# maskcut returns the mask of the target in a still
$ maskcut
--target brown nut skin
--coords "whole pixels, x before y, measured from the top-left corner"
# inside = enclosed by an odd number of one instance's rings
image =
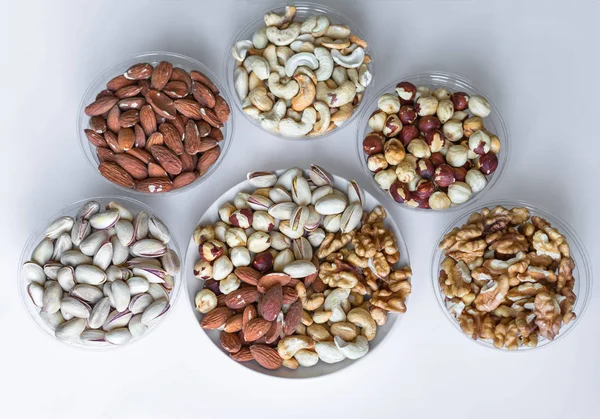
[[[451,95],[451,101],[453,102],[455,111],[462,111],[468,108],[469,95],[467,93],[463,92],[456,92]]]
[[[419,130],[416,126],[412,125],[404,125],[400,132],[398,137],[404,146],[406,147],[411,141],[419,136]]]
[[[439,152],[444,146],[446,142],[446,138],[445,137],[441,130],[437,129],[426,133],[425,140],[429,146],[432,153]]]
[[[253,268],[264,274],[272,270],[273,266],[273,257],[272,253],[268,251],[264,251],[256,255],[253,262]]]
[[[416,170],[418,175],[425,179],[430,179],[434,176],[435,168],[434,164],[432,163],[430,159],[426,158],[425,158],[418,160]]]
[[[492,152],[488,152],[480,157],[478,162],[480,171],[485,175],[489,175],[497,169],[498,165],[498,160],[497,155]]]
[[[386,137],[393,137],[397,135],[400,131],[402,128],[402,126],[400,122],[398,117],[395,115],[389,115],[386,120],[385,122],[384,131],[383,131]]]
[[[447,164],[443,164],[436,168],[434,176],[434,181],[438,186],[443,188],[447,187],[456,181],[454,170],[454,168]]]
[[[414,107],[407,105],[403,105],[400,109],[398,113],[398,116],[403,125],[409,125],[411,124],[416,120],[418,116],[417,112]]]
[[[384,140],[385,140],[384,136],[380,133],[376,132],[372,132],[367,135],[363,141],[363,149],[366,154],[370,156],[371,155],[381,153],[383,149]]]
[[[466,175],[468,170],[463,166],[462,167],[458,167],[454,168],[454,173],[456,181],[463,182],[465,181]]]
[[[447,163],[446,162],[444,155],[439,152],[433,152],[431,156],[429,158],[430,160],[436,168],[443,164]]]
[[[413,195],[412,200],[418,204],[418,208],[427,209],[431,209],[428,198],[422,198]]]
[[[483,121],[480,117],[474,116],[467,119],[463,122],[463,135],[468,138],[475,132],[479,130],[483,130],[485,129]]]
[[[413,193],[414,197],[418,197],[425,201],[427,201],[430,196],[434,193],[436,188],[434,183],[430,180],[426,179],[422,179],[417,182],[416,190]]]
[[[389,165],[383,153],[379,153],[381,154],[377,154],[370,156],[367,160],[367,164],[368,168],[371,172],[376,173],[382,170],[386,170]]]
[[[414,101],[417,91],[417,89],[415,85],[407,81],[403,81],[396,85],[396,91],[401,101],[410,102]]]
[[[394,200],[399,203],[405,203],[411,200],[412,197],[407,185],[399,181],[395,181],[390,187],[389,191]]]
[[[420,131],[424,134],[437,130],[441,127],[441,123],[439,119],[435,116],[424,116],[419,119],[418,123],[418,127]]]

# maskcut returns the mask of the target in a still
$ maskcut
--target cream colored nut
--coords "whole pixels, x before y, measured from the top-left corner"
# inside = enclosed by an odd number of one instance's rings
[[[274,26],[267,27],[266,34],[269,41],[274,44],[278,46],[283,46],[290,45],[300,34],[300,23],[296,22],[292,22],[286,29],[280,29]]]
[[[314,50],[314,54],[317,59],[319,64],[317,70],[316,68],[315,74],[317,81],[324,81],[329,79],[332,75],[334,65],[333,60],[330,52],[326,48],[322,47],[315,47]]]
[[[236,211],[237,209],[234,205],[230,203],[227,203],[220,207],[220,208],[218,212],[220,217],[223,222],[227,224],[231,224],[229,220],[230,217],[232,213]]]
[[[428,202],[431,209],[438,210],[446,209],[450,207],[451,201],[447,194],[441,191],[437,191],[432,194],[429,198]]]
[[[454,113],[454,105],[452,101],[447,99],[444,99],[439,101],[436,112],[438,118],[442,124],[446,123],[447,121],[451,119]]]
[[[213,271],[212,264],[208,261],[202,260],[198,260],[194,266],[194,276],[199,279],[205,280],[212,279]]]
[[[225,279],[233,270],[233,265],[230,260],[228,256],[224,255],[216,259],[213,264],[213,278],[218,281]]]
[[[275,221],[273,217],[265,211],[255,211],[253,215],[252,226],[255,230],[259,231],[268,232],[272,230],[275,225]]]
[[[491,140],[487,133],[481,130],[476,131],[470,136],[468,141],[469,149],[476,154],[481,155],[488,153],[490,150],[491,144]]]
[[[273,268],[275,272],[283,272],[283,270],[287,265],[295,260],[293,252],[288,247],[279,252],[275,257],[273,263]]]
[[[330,107],[341,107],[341,106],[352,102],[356,95],[356,88],[353,82],[347,81],[341,85],[334,89],[330,89],[325,82],[318,82],[316,89],[316,99],[325,103]]]
[[[263,81],[253,72],[252,71],[249,75],[248,83],[249,91],[250,91],[256,88],[264,85]]]
[[[484,189],[487,183],[487,179],[478,169],[472,169],[467,172],[465,179],[466,183],[468,184],[471,189],[472,193],[477,193]]]
[[[333,312],[329,310],[317,309],[313,314],[313,319],[314,323],[318,324],[322,324],[326,323],[331,319]]]
[[[442,129],[444,136],[453,142],[459,141],[463,136],[463,126],[461,121],[454,119],[450,119],[442,125]]]
[[[224,294],[228,294],[236,290],[240,287],[241,283],[241,282],[236,275],[232,273],[233,274],[230,274],[224,279],[219,282],[219,290]]]
[[[281,78],[277,72],[272,72],[268,78],[268,86],[270,91],[277,97],[286,100],[292,99],[298,93],[299,89],[298,83],[295,80],[291,79],[286,82],[282,82]]]
[[[435,115],[437,111],[438,103],[439,103],[438,99],[431,95],[424,95],[419,97],[416,101],[416,107],[418,115],[422,117],[427,116]]]
[[[400,106],[399,96],[392,94],[384,94],[379,98],[378,103],[378,108],[387,114],[386,117],[387,120],[387,115],[395,114],[399,112]]]
[[[298,282],[295,287],[295,289],[302,304],[304,310],[310,311],[314,311],[318,309],[323,303],[325,299],[324,295],[320,293],[312,293],[309,298],[307,295],[307,291],[305,286],[303,282]]]
[[[305,325],[305,326],[309,326],[313,324],[313,320],[311,314],[306,311],[303,311],[301,321],[301,323]]]
[[[313,105],[319,116],[319,120],[315,123],[313,129],[318,133],[324,133],[329,127],[331,120],[331,114],[330,109],[325,103],[320,101],[316,101]]]
[[[376,132],[382,132],[385,126],[386,121],[388,116],[386,112],[380,109],[379,109],[373,113],[369,119],[368,122],[370,129]]]
[[[491,111],[491,107],[488,101],[484,97],[480,96],[471,96],[468,102],[468,108],[471,113],[476,116],[483,118],[487,117]]]
[[[342,301],[348,299],[350,293],[350,289],[335,288],[326,298],[324,304],[324,309],[328,311],[332,311],[332,314],[329,320],[333,322],[346,321],[346,314],[342,307]]]
[[[234,267],[249,266],[251,262],[251,257],[250,253],[246,247],[242,246],[238,246],[230,249],[230,259]]]
[[[286,77],[293,77],[298,67],[305,66],[312,70],[318,69],[319,62],[314,54],[309,52],[300,52],[293,55],[285,62],[285,67]]]
[[[375,154],[368,157],[367,162],[367,166],[369,170],[373,172],[377,172],[381,170],[384,170],[388,168],[389,164],[384,154]]]
[[[455,111],[451,119],[461,121],[461,122],[468,118],[469,116],[468,112],[464,111]]]
[[[253,34],[252,41],[254,48],[259,49],[264,49],[268,44],[268,39],[266,35],[266,27],[262,27],[259,29]]]
[[[258,109],[262,112],[268,111],[272,109],[274,103],[268,95],[266,87],[263,84],[250,91],[248,95],[248,99],[252,104],[252,105]]]
[[[382,189],[387,190],[391,187],[392,184],[396,181],[397,177],[396,173],[394,169],[388,169],[386,170],[382,170],[376,173],[374,177],[375,181],[379,184]]]
[[[318,341],[326,341],[331,339],[331,335],[327,328],[321,324],[314,323],[307,328],[307,333],[313,340]]]
[[[358,307],[353,309],[348,313],[347,317],[347,321],[362,329],[361,330],[361,334],[367,338],[367,340],[371,340],[375,338],[376,334],[376,329],[377,325],[371,315],[367,310],[363,308]]]
[[[372,79],[372,75],[368,69],[368,68],[367,64],[363,64],[359,67],[358,74],[358,80],[361,85],[365,88],[371,83]]]
[[[262,127],[267,130],[275,132],[279,132],[279,123],[281,119],[285,116],[287,107],[283,99],[278,100],[270,111],[263,113],[259,115],[259,119]]]
[[[431,151],[428,144],[424,139],[420,138],[413,139],[408,145],[407,149],[409,153],[418,158],[427,158],[431,156]]]
[[[454,167],[459,167],[464,166],[468,159],[468,150],[464,147],[460,145],[452,145],[448,150],[446,156],[446,160],[448,164]]]
[[[417,91],[414,100],[416,100],[420,97],[426,95],[431,95],[431,89],[427,86],[417,86]]]
[[[309,367],[313,366],[318,363],[319,359],[318,355],[315,351],[306,349],[299,349],[294,356],[299,365],[305,367]]]
[[[312,130],[317,118],[317,114],[315,108],[309,107],[303,110],[301,121],[298,122],[290,118],[284,118],[280,121],[279,125],[279,129],[282,134],[289,136],[303,136],[307,134]]]
[[[218,240],[222,242],[226,241],[225,237],[229,227],[226,223],[222,221],[218,221],[214,226],[214,237]]]
[[[205,288],[196,294],[195,299],[195,305],[198,312],[205,314],[212,310],[216,307],[218,303],[217,298],[213,291]]]
[[[281,77],[285,77],[285,68],[283,65],[279,64],[277,52],[277,48],[274,44],[269,44],[265,49],[263,53],[263,57],[267,60],[271,72],[275,72]],[[293,55],[293,50],[292,53]]]
[[[465,202],[469,200],[472,194],[471,189],[467,183],[463,182],[456,182],[450,185],[449,185],[447,194],[451,201],[455,204],[460,204]]]
[[[370,304],[368,310],[378,326],[382,326],[386,323],[387,319],[387,312],[383,309],[379,307],[371,305]]]
[[[270,72],[270,68],[269,64],[265,58],[256,55],[252,55],[245,58],[243,65],[248,73],[254,72],[260,80],[264,80],[268,79]]]
[[[365,355],[369,351],[368,339],[363,336],[359,336],[352,342],[348,342],[344,341],[340,336],[334,337],[334,342],[336,346],[340,351],[343,355],[349,359],[356,359],[360,358]]]
[[[278,342],[277,349],[279,356],[283,359],[289,359],[293,357],[299,350],[304,349],[311,349],[314,345],[314,341],[309,336],[305,336],[291,335],[283,338]]]
[[[440,101],[445,100],[449,100],[451,96],[451,94],[449,90],[443,87],[438,87],[433,91],[432,95],[438,99]]]
[[[234,227],[229,229],[225,235],[226,242],[229,247],[246,246],[247,236],[245,230],[237,227]]]
[[[267,27],[272,26],[279,28],[293,21],[296,14],[296,6],[285,6],[285,14],[281,15],[274,12],[269,12],[264,15],[264,22]]]
[[[253,42],[249,40],[242,40],[237,42],[236,42],[232,48],[232,54],[235,60],[241,62],[245,59],[248,52],[253,46]]]
[[[363,48],[357,46],[352,52],[347,55],[342,54],[342,52],[336,49],[331,50],[331,54],[333,61],[337,64],[346,68],[358,68],[363,64],[365,56],[365,52]]]
[[[338,322],[330,325],[330,332],[332,335],[341,337],[344,341],[351,341],[355,339],[358,334],[358,330],[356,326],[352,323],[348,322]]]
[[[241,102],[247,97],[249,90],[249,80],[248,73],[241,67],[237,67],[234,72],[234,88],[238,97]]]
[[[332,341],[325,342],[315,342],[315,350],[318,355],[320,360],[327,363],[334,363],[342,361],[346,358]]]
[[[266,233],[262,231],[258,231],[249,236],[247,242],[247,247],[250,252],[255,253],[259,253],[265,251],[270,247],[271,243],[271,237]]]

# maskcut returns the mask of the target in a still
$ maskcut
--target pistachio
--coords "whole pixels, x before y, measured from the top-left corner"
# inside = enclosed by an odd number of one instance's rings
[[[160,299],[155,301],[149,306],[145,309],[143,313],[141,318],[141,322],[148,326],[152,324],[156,319],[165,314],[169,307],[169,302],[165,299]]]
[[[73,218],[69,216],[64,216],[59,218],[52,223],[46,228],[45,232],[45,236],[49,239],[53,240],[57,238],[66,233],[70,233],[71,230],[74,224]]]
[[[277,181],[277,175],[273,172],[252,172],[247,174],[247,178],[251,186],[258,188],[270,187],[274,186]]]
[[[319,214],[324,215],[333,215],[342,213],[345,209],[347,205],[347,201],[340,196],[336,195],[328,195],[318,200],[315,204],[315,209]]]
[[[108,229],[116,224],[120,217],[120,214],[118,210],[109,210],[101,212],[92,215],[89,219],[91,227],[100,230]]]
[[[171,239],[169,231],[165,224],[159,219],[155,216],[151,216],[148,221],[149,234],[153,238],[160,241],[165,244],[169,243]]]
[[[272,206],[268,209],[268,214],[277,219],[282,220],[288,220],[292,217],[292,213],[298,206],[293,202],[281,202],[283,203],[276,204]]]
[[[307,205],[311,203],[311,199],[312,193],[309,185],[306,179],[302,176],[298,176],[293,179],[292,184],[291,190],[293,201],[298,205]]]
[[[299,260],[289,263],[283,270],[283,272],[289,275],[293,278],[303,278],[316,272],[317,272],[317,269],[313,263],[309,261],[303,260]]]
[[[283,272],[283,269],[290,263],[295,260],[293,251],[289,249],[285,249],[277,254],[277,255],[274,259],[273,264],[273,268],[275,272]]]
[[[269,234],[271,238],[271,247],[277,251],[281,251],[287,249],[291,246],[291,240],[285,235],[278,231],[271,231]]]

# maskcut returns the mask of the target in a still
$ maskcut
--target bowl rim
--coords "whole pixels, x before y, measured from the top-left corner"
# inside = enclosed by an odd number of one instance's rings
[[[499,199],[481,203],[476,207],[470,208],[453,219],[443,231],[434,245],[431,257],[431,279],[430,283],[439,309],[458,332],[466,339],[488,349],[499,352],[518,353],[528,353],[535,350],[540,350],[562,340],[577,327],[587,310],[591,298],[593,285],[593,275],[592,266],[589,254],[581,239],[569,224],[561,217],[552,213],[542,206],[523,200],[513,199]],[[585,290],[580,289],[577,295],[577,301],[581,302],[580,310],[574,322],[561,326],[560,332],[554,340],[550,341],[544,338],[539,339],[544,344],[533,347],[520,347],[516,350],[509,350],[505,347],[499,348],[494,347],[492,343],[479,339],[475,340],[463,333],[455,317],[453,317],[445,307],[439,283],[438,273],[439,269],[439,263],[443,254],[439,246],[443,238],[447,234],[455,227],[462,225],[463,220],[475,212],[479,212],[485,208],[492,208],[499,205],[508,209],[515,207],[525,207],[530,211],[530,215],[540,215],[546,219],[566,237],[571,248],[575,247],[580,255],[580,259],[574,260],[579,274],[578,282],[585,284]]]
[[[228,89],[223,85],[219,79],[207,66],[197,59],[182,54],[166,51],[148,51],[131,55],[106,68],[97,76],[91,82],[86,89],[80,101],[76,117],[76,136],[80,150],[85,159],[96,174],[106,182],[124,192],[140,196],[170,196],[188,191],[199,185],[208,179],[218,168],[226,157],[234,137],[235,126],[233,112],[230,112],[229,118],[225,125],[226,130],[223,140],[219,142],[222,150],[217,160],[206,173],[187,185],[170,191],[156,194],[138,191],[133,188],[126,188],[110,181],[102,176],[98,170],[98,162],[86,153],[85,147],[89,147],[89,142],[85,136],[84,131],[85,127],[83,121],[87,117],[84,112],[88,102],[96,94],[94,87],[98,84],[102,84],[103,79],[107,81],[117,76],[115,69],[133,60],[140,60],[145,58],[159,60],[174,58],[186,61],[204,73],[219,89],[219,93],[231,109],[231,102]]]
[[[252,125],[257,127],[266,134],[279,139],[290,141],[314,141],[329,138],[334,134],[351,125],[359,119],[361,112],[370,98],[375,85],[376,75],[376,61],[372,47],[368,42],[365,51],[371,58],[368,67],[372,77],[371,83],[364,91],[362,100],[348,120],[344,121],[340,126],[333,130],[320,135],[310,136],[298,136],[300,137],[286,136],[263,128],[260,123],[246,114],[242,109],[241,102],[238,97],[234,86],[233,77],[236,61],[232,56],[231,49],[238,41],[243,40],[242,34],[248,32],[260,22],[264,20],[264,14],[271,12],[275,12],[279,13],[284,11],[286,6],[294,6],[298,9],[302,8],[307,10],[310,16],[318,13],[332,15],[342,20],[344,24],[352,28],[352,33],[354,33],[362,39],[365,39],[363,32],[360,28],[354,30],[357,26],[354,21],[334,8],[324,4],[320,4],[312,2],[301,1],[290,4],[284,4],[276,5],[267,8],[253,18],[233,36],[227,46],[223,61],[223,67],[225,70],[226,84],[230,98],[231,97],[237,111]]]
[[[175,251],[180,260],[181,267],[185,266],[185,255],[182,254],[172,229],[165,219],[147,204],[134,198],[117,195],[100,195],[78,200],[64,206],[47,216],[43,220],[28,237],[22,249],[19,259],[17,279],[17,288],[23,308],[28,313],[31,320],[48,339],[73,349],[88,352],[112,351],[122,349],[142,340],[151,334],[162,325],[171,314],[185,284],[181,269],[175,278],[176,283],[170,295],[169,302],[170,307],[159,322],[152,326],[141,336],[121,345],[86,345],[80,342],[63,341],[54,336],[38,322],[39,311],[34,312],[28,304],[30,299],[27,292],[28,282],[24,279],[22,268],[24,263],[30,260],[27,249],[33,246],[44,238],[43,232],[52,221],[64,215],[63,212],[68,208],[76,209],[87,202],[92,201],[125,201],[139,206],[150,215],[157,215],[171,233],[171,238],[168,247]]]
[[[455,73],[432,70],[405,74],[395,79],[375,93],[361,113],[358,123],[356,149],[360,164],[370,183],[373,187],[396,207],[420,213],[456,213],[478,205],[482,198],[499,182],[507,167],[511,156],[511,143],[509,127],[504,118],[500,109],[487,93],[474,85],[471,81]],[[468,201],[462,204],[455,205],[443,210],[437,210],[421,208],[415,208],[397,202],[393,199],[388,191],[382,189],[374,179],[373,173],[368,168],[362,144],[371,114],[370,109],[376,109],[375,103],[384,93],[390,93],[399,82],[415,80],[419,78],[441,79],[435,83],[454,83],[459,84],[461,88],[484,97],[489,103],[494,114],[498,121],[498,125],[496,134],[503,137],[501,150],[499,154],[499,164],[497,170],[489,177],[485,188],[471,197]]]
[[[190,310],[195,322],[203,333],[203,339],[207,339],[215,350],[232,362],[239,365],[252,372],[263,376],[286,380],[313,380],[322,379],[347,370],[354,365],[360,362],[360,359],[354,360],[344,367],[326,374],[311,376],[284,376],[271,374],[265,369],[261,367],[264,371],[251,368],[243,363],[233,360],[211,339],[206,330],[200,327],[196,317],[197,312],[192,302],[190,301]],[[403,244],[405,254],[406,266],[410,266],[410,260],[409,247],[400,228],[385,206],[379,200],[376,196],[363,188],[364,196],[371,196],[376,203],[384,208],[387,214],[386,220],[391,220],[393,230],[398,242]],[[402,319],[407,313],[399,313],[391,312],[387,314],[397,317],[386,334],[385,338],[375,348],[369,347],[369,355],[380,347],[382,342],[391,339],[390,335],[396,332]],[[247,179],[234,184],[229,188],[219,197],[215,201],[219,201],[224,196],[241,189],[242,184],[249,186]],[[187,266],[187,263],[194,263],[197,261],[186,260],[185,271],[184,271],[186,287],[187,299],[190,300],[189,291],[187,287],[188,278],[191,279],[193,266]],[[329,172],[334,178],[334,185],[337,180],[347,183],[351,180],[344,177]],[[197,247],[193,239],[193,231],[187,245],[186,258],[191,246]],[[205,217],[214,203],[201,214],[196,226],[200,225],[200,221]],[[294,167],[283,169],[273,169],[272,171],[280,175],[287,170]],[[313,368],[319,364],[312,367],[301,367],[306,369]],[[413,286],[412,275],[409,280]],[[407,304],[410,298],[410,294],[406,300]],[[301,169],[305,173],[309,169]],[[401,263],[403,258],[396,263]],[[197,281],[204,281],[194,278]]]

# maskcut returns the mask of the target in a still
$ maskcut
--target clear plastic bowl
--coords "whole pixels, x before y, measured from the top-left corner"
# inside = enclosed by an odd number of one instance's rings
[[[440,72],[427,72],[422,73],[406,75],[397,79],[379,91],[362,111],[357,132],[357,152],[364,172],[369,178],[372,185],[376,189],[389,200],[402,208],[424,212],[452,212],[461,211],[479,201],[499,180],[507,164],[510,154],[510,141],[508,128],[498,108],[494,103],[491,97],[477,88],[469,81],[457,75]],[[379,97],[386,93],[395,93],[395,86],[402,81],[408,81],[417,86],[428,86],[434,89],[440,87],[447,88],[450,92],[463,91],[471,95],[480,95],[487,99],[491,107],[491,114],[484,119],[485,128],[496,134],[501,141],[501,149],[498,155],[498,166],[495,172],[487,176],[488,182],[483,190],[475,194],[466,203],[451,206],[450,208],[442,210],[435,210],[411,207],[407,205],[396,202],[387,190],[382,189],[374,179],[374,173],[370,171],[367,165],[367,156],[363,150],[363,141],[366,135],[371,131],[368,125],[368,121],[372,113],[376,110]]]
[[[95,172],[108,183],[128,193],[147,196],[163,196],[175,194],[189,190],[207,180],[216,170],[225,157],[229,149],[234,129],[234,117],[232,111],[226,124],[221,128],[224,138],[219,144],[221,148],[220,156],[207,173],[185,186],[171,191],[158,194],[136,191],[111,182],[102,176],[98,170],[99,163],[96,152],[96,147],[90,143],[83,130],[88,128],[90,117],[86,115],[84,111],[85,107],[94,101],[98,93],[106,88],[106,83],[116,76],[123,73],[131,66],[137,63],[147,62],[155,66],[163,60],[171,62],[174,67],[178,67],[188,71],[196,70],[200,71],[210,78],[219,90],[221,95],[231,108],[231,101],[228,94],[219,80],[204,64],[194,59],[180,54],[159,51],[157,52],[148,52],[135,55],[120,62],[103,71],[91,84],[86,91],[79,106],[77,117],[77,136],[80,147],[86,159]]]
[[[229,94],[241,114],[254,125],[273,136],[283,139],[305,141],[322,139],[338,132],[349,125],[357,118],[371,94],[375,81],[375,59],[368,40],[363,36],[363,32],[348,18],[337,11],[325,5],[307,2],[289,3],[297,9],[295,20],[305,20],[309,17],[324,14],[328,16],[332,24],[345,24],[351,28],[351,32],[367,42],[367,47],[364,52],[371,57],[371,61],[368,65],[369,71],[372,75],[372,80],[368,88],[365,89],[363,98],[361,102],[355,109],[351,117],[339,127],[331,131],[321,135],[313,136],[291,137],[287,136],[264,129],[259,122],[246,114],[242,109],[241,103],[235,91],[233,76],[237,66],[237,62],[232,55],[231,49],[235,43],[241,40],[251,40],[254,33],[260,28],[265,26],[264,21],[264,15],[269,12],[274,12],[280,14],[284,14],[286,5],[266,9],[239,31],[229,45],[224,58],[224,67],[226,71],[227,84],[229,89]]]
[[[592,289],[592,270],[589,256],[581,240],[574,231],[565,221],[541,207],[527,202],[516,200],[512,201],[507,200],[503,201],[495,201],[482,204],[476,208],[471,208],[456,219],[449,225],[436,242],[431,261],[431,276],[435,297],[442,312],[459,333],[472,342],[476,342],[488,348],[510,352],[522,352],[545,347],[564,338],[580,323],[589,301]],[[439,277],[440,265],[444,258],[444,253],[438,246],[444,236],[454,228],[464,225],[472,214],[486,208],[491,209],[499,205],[508,209],[516,207],[524,207],[529,210],[531,216],[539,216],[545,219],[562,234],[565,236],[570,247],[570,252],[575,264],[575,269],[573,273],[575,280],[574,291],[577,297],[572,311],[578,316],[568,324],[562,326],[557,337],[551,341],[540,336],[537,347],[520,346],[518,350],[510,351],[504,347],[500,349],[493,346],[492,342],[480,339],[475,340],[463,333],[457,320],[447,309],[444,302],[444,296],[439,283]]]
[[[370,358],[372,353],[382,344],[384,340],[396,327],[400,322],[402,314],[394,313],[388,313],[387,322],[382,326],[377,326],[377,335],[369,344],[369,353],[361,359],[354,361],[348,359],[334,364],[328,364],[321,361],[313,367],[300,367],[294,371],[283,367],[277,370],[267,370],[254,361],[241,363],[238,364],[257,372],[280,378],[314,378],[331,374],[346,368],[366,358]],[[186,263],[184,272],[189,304],[198,324],[198,328],[210,339],[219,352],[230,359],[229,355],[221,346],[219,337],[221,332],[217,330],[205,330],[199,327],[203,315],[196,310],[194,299],[196,295],[203,287],[204,281],[196,278],[193,274],[193,268],[198,259],[198,247],[193,240],[193,235],[189,242],[186,257]],[[234,186],[217,199],[200,219],[197,225],[213,224],[219,220],[218,209],[227,202],[233,202],[234,198],[238,192],[250,192],[256,189],[246,180]],[[408,250],[406,243],[395,221],[388,211],[388,216],[385,221],[386,227],[392,230],[396,236],[401,257],[395,267],[410,266]],[[381,203],[367,191],[364,191],[366,199],[365,210],[371,210]],[[347,189],[348,180],[334,175],[334,187],[343,191]],[[276,174],[281,175],[285,170],[278,170]],[[406,301],[410,311],[409,296]]]
[[[124,204],[127,208],[136,213],[143,210],[150,215],[157,215],[169,230],[171,234],[171,239],[168,246],[176,252],[180,259],[182,268],[185,264],[172,230],[163,217],[158,214],[149,206],[135,199],[119,196],[101,196],[92,197],[69,204],[40,222],[39,226],[30,236],[25,245],[20,258],[18,269],[18,288],[24,305],[31,318],[42,331],[54,340],[71,347],[89,350],[109,350],[124,347],[140,340],[147,336],[157,328],[171,313],[183,286],[181,272],[175,277],[174,287],[170,294],[169,303],[171,307],[163,316],[161,320],[154,324],[140,337],[131,339],[128,343],[121,345],[115,345],[108,343],[85,344],[81,342],[64,341],[56,338],[53,329],[39,316],[40,308],[35,305],[29,296],[27,289],[29,283],[24,277],[22,269],[23,264],[29,260],[34,249],[45,236],[44,231],[53,221],[62,216],[74,216],[83,204],[91,200],[97,201],[103,209],[110,201],[118,201]]]

